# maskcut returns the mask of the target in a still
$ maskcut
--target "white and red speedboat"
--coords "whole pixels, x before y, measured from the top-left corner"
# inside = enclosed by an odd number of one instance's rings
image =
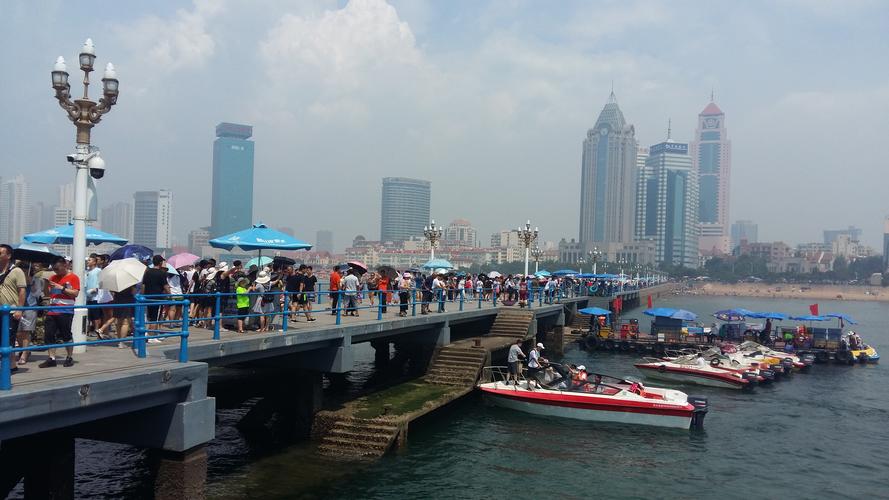
[[[647,358],[642,362],[633,365],[648,378],[683,383],[688,383],[722,388],[743,389],[748,388],[766,379],[758,371],[745,368],[734,368],[717,363],[710,362],[701,355],[690,355],[669,359]]]
[[[561,383],[562,388],[552,385],[542,385],[530,390],[527,379],[511,384],[505,384],[506,367],[485,367],[486,376],[478,386],[488,400],[495,405],[538,415],[553,416],[582,420],[634,424],[680,428],[701,428],[708,409],[707,398],[690,397],[681,391],[644,386],[640,383],[598,374],[588,374],[588,382],[567,387]]]

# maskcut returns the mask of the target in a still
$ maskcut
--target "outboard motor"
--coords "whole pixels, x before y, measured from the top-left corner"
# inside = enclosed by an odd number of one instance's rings
[[[763,383],[768,383],[772,382],[776,379],[776,375],[774,371],[770,369],[766,369],[764,370],[760,370],[760,371],[759,375],[763,377],[764,379]]]
[[[687,401],[694,406],[694,409],[690,425],[690,429],[697,430],[703,429],[704,419],[709,409],[708,398],[697,396],[688,396]]]
[[[751,371],[745,371],[742,375],[743,379],[749,383],[745,387],[752,388],[758,381],[758,376],[755,372]]]
[[[810,370],[812,366],[816,361],[814,353],[807,352],[798,355],[799,359],[805,366],[801,369],[805,371]]]
[[[790,358],[784,358],[781,363],[781,364],[784,369],[785,374],[789,375],[793,373],[794,365],[794,361]]]

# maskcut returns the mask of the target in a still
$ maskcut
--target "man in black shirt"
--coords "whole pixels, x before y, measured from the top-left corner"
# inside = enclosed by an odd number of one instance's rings
[[[142,279],[142,294],[147,295],[170,294],[170,288],[167,281],[167,271],[165,259],[160,255],[155,255],[152,259],[153,267],[146,269]],[[160,306],[156,305],[149,305],[147,308],[147,321],[152,322],[160,321]],[[149,304],[154,301],[164,299],[161,297],[149,297]],[[148,329],[157,329],[157,325],[150,324],[145,327]]]
[[[289,294],[290,312],[298,312],[299,298],[302,294],[301,289],[302,289],[303,277],[302,271],[304,267],[301,265],[299,269],[288,268],[288,274],[285,280],[285,289]]]
[[[315,321],[311,314],[315,288],[317,281],[317,277],[313,275],[313,268],[310,266],[305,266],[301,284],[301,296],[304,301],[299,306],[304,310],[307,321]]]

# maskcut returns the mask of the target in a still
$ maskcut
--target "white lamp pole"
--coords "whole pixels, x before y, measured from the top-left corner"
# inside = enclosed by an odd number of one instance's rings
[[[76,146],[74,155],[68,155],[68,160],[75,166],[75,202],[73,220],[72,271],[80,278],[81,290],[75,301],[75,305],[84,305],[86,298],[85,289],[86,227],[88,216],[87,201],[88,179],[90,175],[97,179],[104,177],[105,165],[97,149],[90,144],[91,130],[111,108],[117,102],[119,82],[113,65],[108,62],[102,79],[104,96],[97,101],[90,100],[88,95],[89,73],[94,70],[95,57],[95,49],[91,39],[87,39],[83,46],[79,55],[79,65],[84,74],[83,81],[83,97],[72,100],[70,94],[69,74],[63,57],[58,57],[51,73],[53,87],[56,92],[55,96],[59,104],[76,127]],[[74,342],[84,342],[86,338],[83,328],[84,309],[80,308],[75,310],[72,330]],[[74,349],[77,353],[85,351],[84,347],[80,346]]]
[[[443,232],[441,228],[436,226],[434,219],[432,219],[429,226],[424,226],[424,235],[430,243],[430,261],[434,260],[435,256],[434,252],[436,243],[441,239]]]
[[[525,250],[524,257],[524,276],[528,275],[529,260],[530,252],[530,245],[538,238],[538,228],[534,227],[532,231],[530,221],[529,219],[524,226],[520,226],[517,230],[519,239],[523,245]]]

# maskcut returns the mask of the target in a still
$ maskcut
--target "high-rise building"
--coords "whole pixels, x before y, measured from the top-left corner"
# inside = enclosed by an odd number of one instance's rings
[[[858,242],[861,240],[862,230],[854,226],[849,226],[845,229],[829,230],[823,230],[824,245],[831,246],[840,236],[847,236],[850,241]]]
[[[57,206],[39,201],[33,205],[32,212],[32,227],[34,231],[41,231],[54,227],[54,213]]]
[[[193,230],[188,233],[188,244],[189,252],[199,256],[203,255],[205,247],[209,246],[210,232],[209,227],[203,227],[198,229]]]
[[[73,213],[75,202],[74,197],[75,186],[73,182],[65,184],[59,186],[58,190],[59,198],[58,207],[64,209],[70,209]]]
[[[749,243],[758,243],[758,225],[752,221],[748,220],[737,220],[731,227],[731,243],[732,251],[740,245],[742,241],[746,241]]]
[[[637,151],[637,166],[635,228],[635,238],[640,241],[644,240],[653,241],[656,235],[656,220],[649,221],[645,220],[647,215],[646,206],[656,206],[657,200],[657,179],[654,174],[654,169],[647,166],[647,162],[649,155],[649,148],[645,147],[639,147]]]
[[[731,143],[727,136],[724,113],[714,102],[711,94],[711,101],[699,115],[695,139],[691,144],[691,154],[698,177],[700,192],[699,210],[700,230],[699,246],[702,253],[711,255],[729,253],[729,205],[731,162]]]
[[[478,246],[478,231],[468,220],[462,219],[458,219],[451,222],[445,229],[443,233],[443,241],[446,245],[458,247],[471,247],[473,248]]]
[[[18,175],[0,183],[0,242],[13,245],[20,243],[23,236],[32,230],[32,223],[29,186],[23,175]]]
[[[127,202],[118,202],[102,209],[100,218],[101,222],[101,229],[106,232],[131,240],[133,237],[133,209],[131,204]]]
[[[887,216],[884,221],[883,248],[883,272],[889,271],[889,216]]]
[[[650,147],[645,169],[651,176],[644,179],[644,199],[642,219],[645,226],[638,231],[647,239],[653,239],[655,243],[656,262],[693,268],[699,265],[698,237],[699,233],[698,216],[698,183],[692,160],[688,153],[688,144],[675,142],[668,136],[668,140]]]
[[[316,233],[316,242],[315,247],[312,249],[317,252],[324,252],[333,253],[334,244],[333,243],[333,232],[328,230],[318,230]]]
[[[252,126],[229,123],[219,123],[216,128],[216,138],[213,145],[213,155],[211,217],[211,236],[215,238],[251,227],[253,221],[254,146],[254,142],[248,139],[252,136]]]
[[[583,144],[579,238],[581,243],[628,243],[634,240],[636,185],[636,166],[637,146],[634,127],[627,123],[612,91],[593,128],[589,129]]]
[[[133,224],[133,234],[132,243],[145,246],[155,250],[170,249],[172,246],[171,235],[173,194],[168,190],[161,190],[157,191],[141,191],[134,193]]]
[[[429,181],[397,177],[387,177],[382,179],[381,225],[380,240],[384,242],[389,241],[396,242],[405,241],[413,237],[423,236],[423,227],[428,225],[430,220],[431,185]]]

